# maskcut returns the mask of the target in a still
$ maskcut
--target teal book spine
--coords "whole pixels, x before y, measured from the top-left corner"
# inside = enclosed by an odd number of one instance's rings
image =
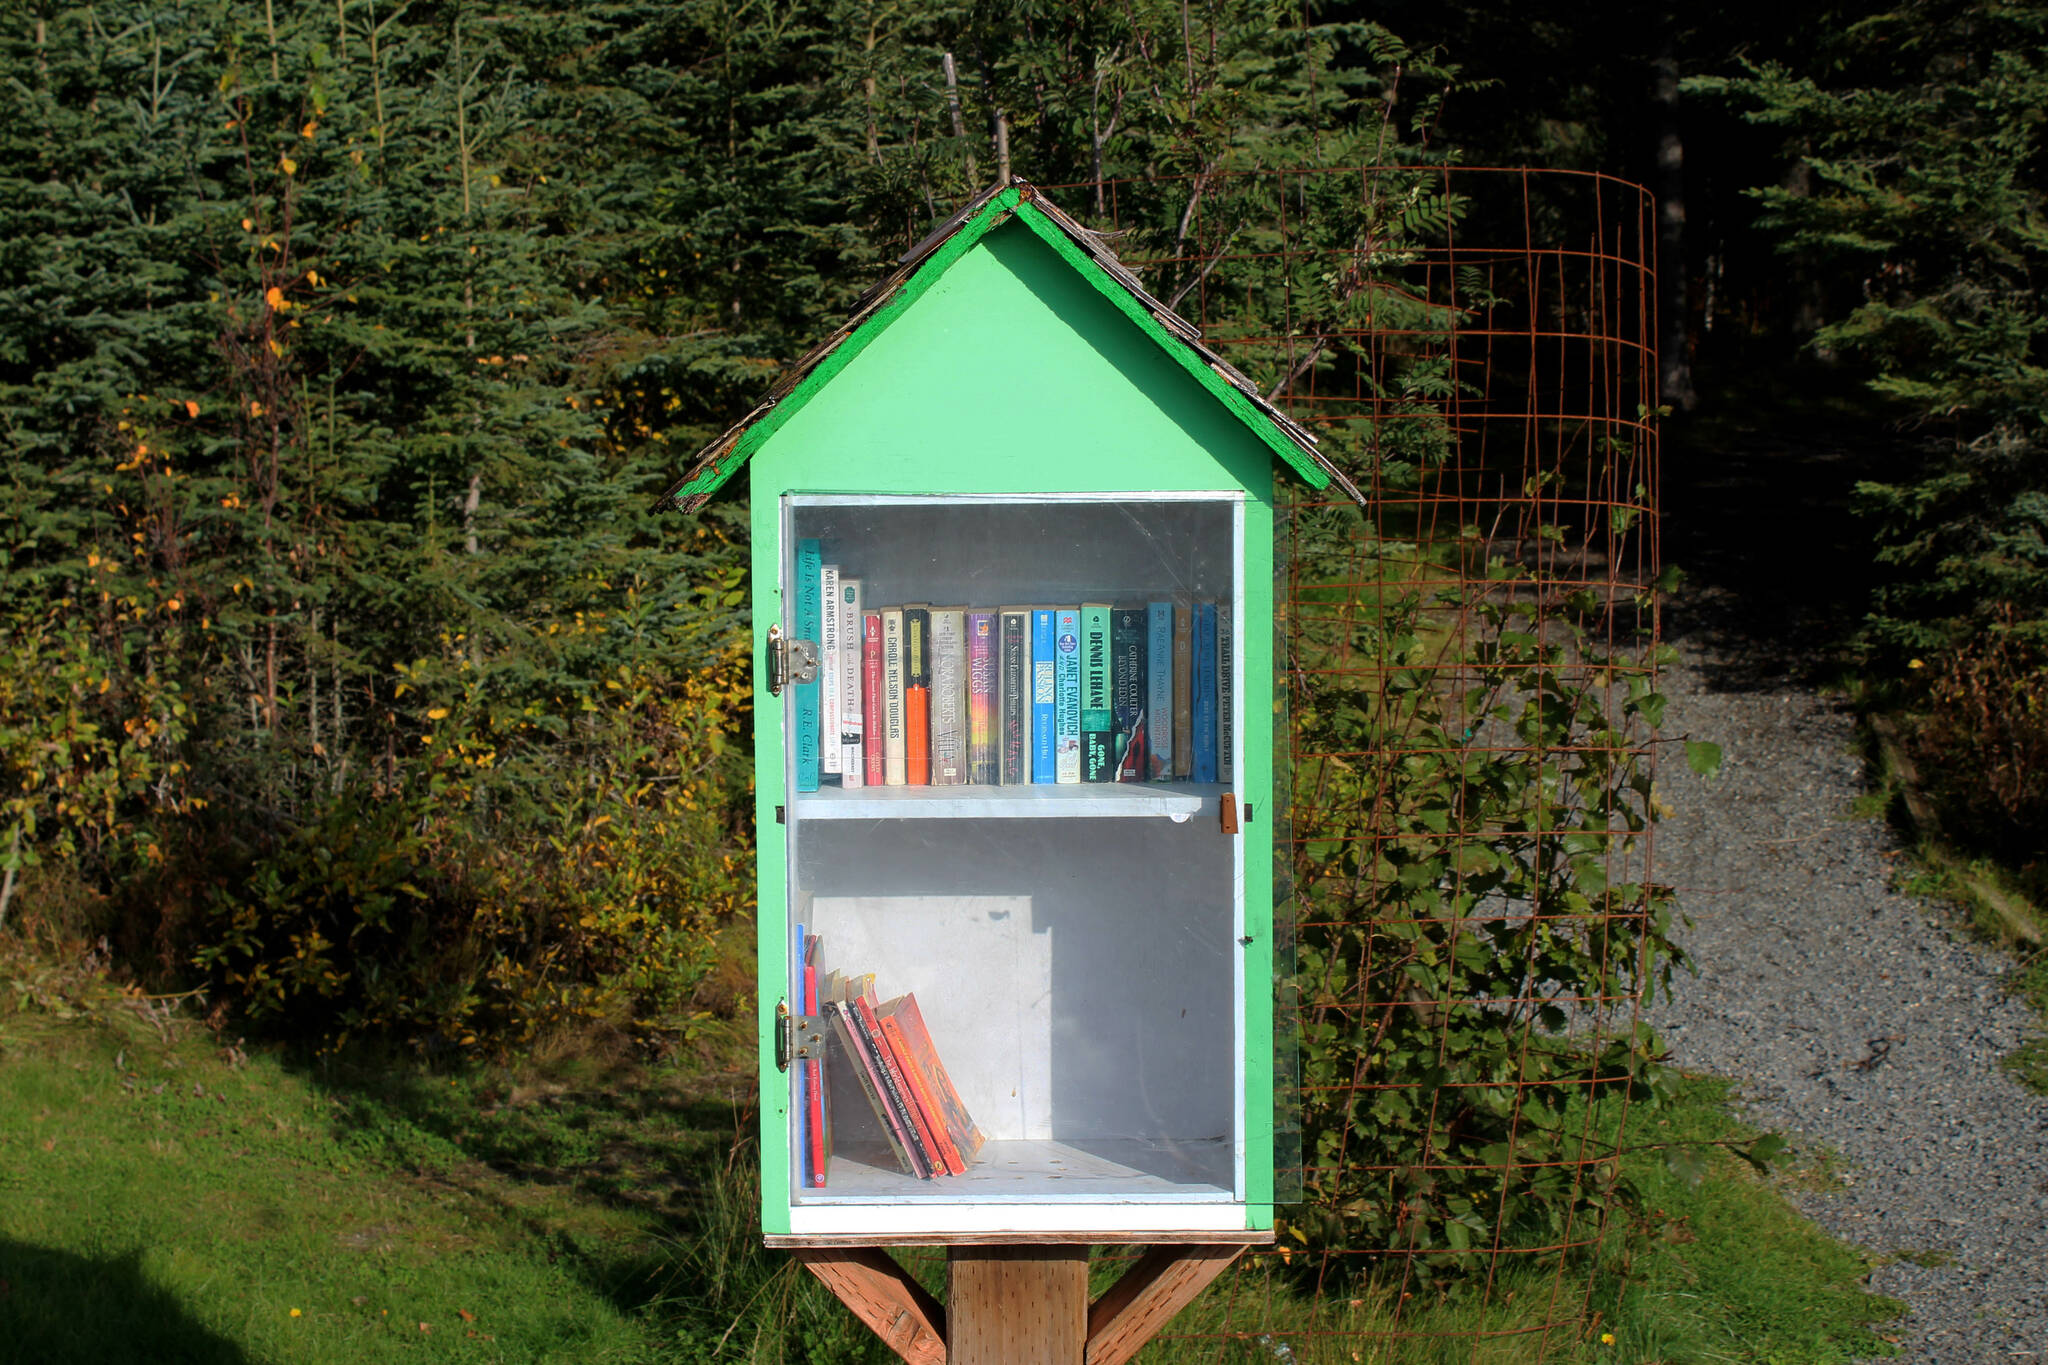
[[[1216,634],[1217,614],[1214,603],[1198,603],[1194,609],[1192,680],[1191,781],[1211,784],[1217,781],[1217,734],[1218,710]]]
[[[1104,603],[1084,603],[1080,610],[1080,726],[1082,781],[1092,783],[1113,781],[1114,765],[1111,645],[1111,607]]]
[[[795,684],[796,776],[798,792],[815,792],[819,786],[821,766],[820,689],[817,679]],[[796,640],[820,642],[823,602],[821,545],[815,538],[799,540],[796,562],[796,610],[792,633]]]

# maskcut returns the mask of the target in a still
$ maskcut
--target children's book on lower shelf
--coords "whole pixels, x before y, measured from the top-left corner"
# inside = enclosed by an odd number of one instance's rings
[[[850,1076],[871,1110],[887,1153],[877,1144],[850,1159],[874,1158],[920,1180],[966,1173],[986,1140],[959,1097],[912,993],[878,1002],[870,975],[848,977],[834,971],[825,977],[820,1008],[832,1035],[825,1068]],[[850,1145],[860,1145],[860,1127],[842,1115],[835,1132]]]

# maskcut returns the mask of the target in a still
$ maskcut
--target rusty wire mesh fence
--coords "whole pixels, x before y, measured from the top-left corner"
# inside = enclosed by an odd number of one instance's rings
[[[1652,877],[1658,617],[1654,202],[1642,188],[1604,176],[1514,169],[1378,167],[1042,187],[1059,205],[1101,231],[1149,289],[1313,430],[1354,490],[1277,481],[1282,571],[1274,592],[1285,707],[1275,767],[1289,785],[1277,872],[1295,943],[1278,981],[1282,1220],[1276,1247],[1251,1255],[1175,1322],[1142,1358],[1307,1361],[1531,1361],[1580,1357],[1600,1319],[1621,1177],[1615,1150],[1651,1059],[1639,1011],[1676,954],[1666,937],[1674,907]],[[1114,1277],[1120,1254],[1104,1251],[1098,1275]]]

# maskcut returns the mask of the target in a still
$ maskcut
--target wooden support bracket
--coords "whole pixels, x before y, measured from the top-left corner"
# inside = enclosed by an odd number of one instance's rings
[[[1241,1245],[1154,1246],[1089,1308],[1085,1365],[1123,1365],[1246,1249]]]
[[[948,1356],[946,1310],[884,1250],[878,1247],[805,1248],[794,1255],[909,1365],[945,1365]]]
[[[1087,1298],[1088,1248],[1087,1244],[961,1245],[949,1247],[948,1306],[943,1308],[884,1249],[875,1246],[798,1248],[793,1253],[909,1365],[1123,1365],[1247,1249],[1242,1243],[1154,1246],[1091,1306]]]

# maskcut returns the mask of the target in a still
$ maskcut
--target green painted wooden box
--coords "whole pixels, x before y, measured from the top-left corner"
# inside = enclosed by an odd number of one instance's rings
[[[705,452],[668,497],[690,509],[744,468],[750,480],[756,665],[762,1228],[776,1242],[1039,1238],[1172,1240],[1175,1233],[1243,1234],[1271,1228],[1273,1208],[1273,493],[1276,475],[1327,484],[1313,441],[1142,289],[1095,237],[1020,180],[984,195],[914,248],[834,336],[796,366],[764,403]],[[832,684],[793,682],[818,635],[862,635],[800,620],[800,551],[814,541],[819,560],[860,584],[862,615],[917,602],[997,614],[1005,607],[1184,604],[1214,603],[1220,625],[1217,745],[1228,752],[1228,780],[1010,782],[956,784],[892,785],[877,724],[858,739],[821,722],[812,743],[856,768],[855,784],[798,753],[806,709],[832,705]],[[954,1134],[892,1130],[891,1115],[915,1128],[916,1094],[892,1106],[892,1083],[938,1102],[936,1069],[898,1070],[862,1036],[899,1025],[808,999],[797,926],[817,941],[811,974],[823,993],[873,974],[871,1005],[913,997],[940,1067],[985,1142],[969,1157]],[[883,718],[863,661],[837,687],[842,724]],[[973,708],[945,676],[925,703],[936,727]],[[942,1167],[950,1150],[965,1172],[920,1178],[905,1142]]]

